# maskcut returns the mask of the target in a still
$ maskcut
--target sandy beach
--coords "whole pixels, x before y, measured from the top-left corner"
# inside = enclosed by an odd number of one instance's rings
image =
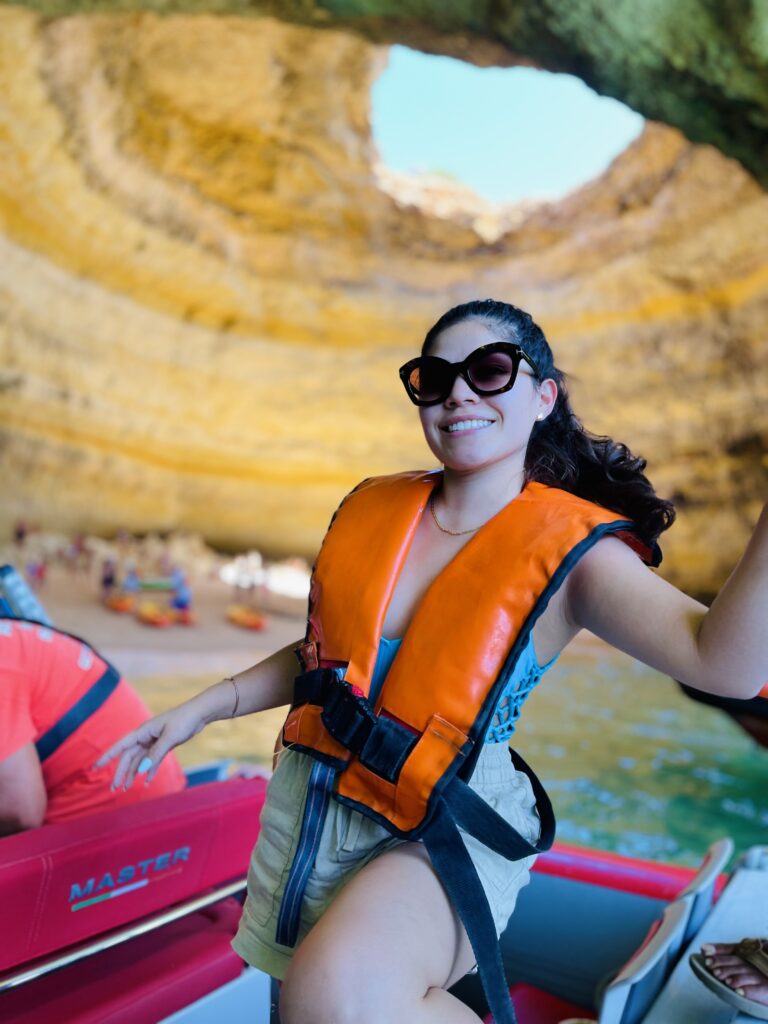
[[[215,579],[193,580],[194,605],[197,625],[155,628],[141,624],[131,615],[120,615],[106,609],[99,601],[97,580],[92,576],[53,564],[39,596],[55,625],[88,641],[120,670],[139,692],[155,714],[187,698],[223,676],[242,670],[304,635],[305,620],[297,616],[270,614],[268,627],[261,633],[236,627],[226,620],[226,610],[236,599],[232,588]],[[268,764],[286,709],[278,709],[232,722],[215,723],[179,750],[179,758],[185,766],[221,758]]]
[[[80,636],[92,643],[119,666],[126,676],[137,679],[163,672],[196,673],[234,671],[263,657],[304,635],[305,620],[299,616],[270,615],[268,628],[261,632],[250,631],[233,625],[226,618],[227,607],[238,600],[232,588],[217,580],[193,580],[195,626],[156,628],[142,624],[133,615],[113,613],[102,605],[98,596],[98,583],[88,575],[71,572],[59,566],[52,566],[44,587],[38,595],[57,627]],[[147,599],[163,601],[165,596],[148,595]]]

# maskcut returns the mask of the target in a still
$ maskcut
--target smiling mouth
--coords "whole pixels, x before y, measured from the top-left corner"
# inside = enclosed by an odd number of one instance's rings
[[[454,433],[482,429],[491,425],[495,421],[487,419],[469,419],[453,423],[441,428],[444,432],[453,434]]]

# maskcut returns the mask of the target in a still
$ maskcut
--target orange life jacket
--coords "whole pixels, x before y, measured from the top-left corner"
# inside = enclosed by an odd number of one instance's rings
[[[380,822],[395,836],[423,841],[472,941],[491,1007],[499,1023],[513,1021],[506,989],[490,909],[456,827],[460,826],[512,860],[549,848],[554,835],[554,821],[545,791],[517,753],[510,751],[515,765],[531,777],[543,830],[537,845],[528,844],[468,786],[495,708],[535,623],[577,560],[602,537],[612,533],[631,545],[644,560],[658,565],[661,553],[644,545],[627,518],[565,491],[533,481],[470,539],[429,587],[415,613],[378,696],[372,704],[368,697],[386,612],[421,516],[440,474],[413,472],[364,481],[345,499],[332,520],[312,573],[306,641],[298,652],[304,671],[296,681],[294,706],[284,725],[283,743],[312,755],[328,795]],[[292,906],[294,939],[298,910],[295,886],[282,907]],[[297,856],[294,875],[307,874],[308,855]],[[280,942],[292,937],[284,914]],[[316,820],[306,831],[316,836],[320,827]]]

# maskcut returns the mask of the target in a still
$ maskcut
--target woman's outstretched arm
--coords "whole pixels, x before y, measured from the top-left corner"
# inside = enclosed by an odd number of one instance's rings
[[[616,647],[673,678],[706,692],[744,700],[756,696],[768,679],[768,505],[763,510],[745,552],[710,608],[686,595],[644,566],[623,542],[610,536],[601,540],[577,563],[566,581],[565,607],[567,616],[575,627],[588,629]]]
[[[170,750],[195,736],[207,725],[215,721],[244,715],[290,704],[293,698],[293,682],[299,668],[293,650],[302,641],[296,641],[243,672],[220,681],[176,707],[149,720],[114,744],[96,763],[96,768],[119,756],[112,787],[130,787],[145,757],[151,762],[145,781],[150,782],[156,773],[160,763]]]

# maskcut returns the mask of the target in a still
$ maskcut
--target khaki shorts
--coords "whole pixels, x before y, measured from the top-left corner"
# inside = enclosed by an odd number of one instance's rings
[[[286,881],[300,835],[304,803],[312,762],[310,756],[288,749],[281,753],[279,763],[270,781],[261,816],[259,837],[251,858],[248,876],[248,891],[241,921],[232,946],[246,962],[281,980],[295,950],[275,942],[277,920]],[[346,883],[374,857],[406,841],[392,836],[374,820],[331,799],[316,861],[307,883],[297,946]],[[538,838],[540,824],[529,779],[513,767],[506,743],[485,743],[470,784],[495,810],[532,843]],[[498,935],[504,930],[513,911],[519,892],[529,881],[529,871],[535,856],[511,863],[470,836],[461,833],[490,904]]]

